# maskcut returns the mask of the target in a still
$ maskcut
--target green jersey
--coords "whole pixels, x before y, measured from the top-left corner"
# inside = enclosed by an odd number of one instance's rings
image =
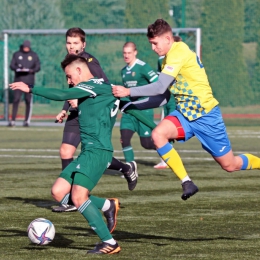
[[[78,112],[81,142],[82,143],[81,150],[101,149],[111,151],[113,151],[113,147],[111,141],[112,129],[114,125],[120,101],[113,96],[111,89],[111,85],[108,84],[99,79],[94,78],[86,82],[82,82],[72,88],[62,90],[51,88],[33,88],[32,93],[52,100],[61,101],[73,99],[78,99]]]
[[[124,67],[121,71],[121,74],[124,86],[127,88],[142,86],[150,83],[153,82],[157,81],[158,77],[157,73],[146,63],[138,59],[137,58],[135,62],[130,68],[128,65]]]

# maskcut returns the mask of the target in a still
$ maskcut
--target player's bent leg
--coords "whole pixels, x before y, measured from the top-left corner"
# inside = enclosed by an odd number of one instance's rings
[[[55,200],[59,202],[63,199],[66,194],[70,193],[71,188],[71,184],[66,180],[63,178],[59,177],[55,182],[52,187],[51,192],[52,196]]]
[[[68,159],[73,158],[74,153],[75,153],[77,148],[73,145],[65,143],[62,143],[60,147],[60,155],[61,159]]]
[[[198,188],[191,180],[188,175],[180,157],[176,150],[173,148],[172,144],[170,144],[168,140],[179,139],[185,137],[185,133],[182,131],[182,127],[179,121],[176,117],[168,116],[164,119],[163,119],[153,131],[152,134],[152,138],[156,147],[157,147],[157,152],[182,182],[183,195],[182,193],[181,199],[186,200],[193,195],[198,192]]]
[[[121,248],[113,238],[108,229],[104,221],[100,212],[97,208],[91,201],[88,196],[89,196],[89,190],[84,187],[77,185],[72,185],[72,197],[73,203],[77,206],[78,210],[88,222],[90,226],[98,236],[102,242],[96,246],[93,250],[90,250],[86,253],[101,254],[112,254],[120,252]]]
[[[134,161],[134,154],[133,149],[131,145],[131,139],[134,133],[135,132],[129,129],[121,129],[120,131],[121,135],[121,139],[120,140],[122,147],[123,152],[125,159],[126,162]]]
[[[235,157],[231,149],[227,154],[226,154],[220,157],[213,157],[218,164],[222,167],[222,169],[228,172],[231,172],[243,170],[260,169],[260,158],[255,156],[251,154],[243,154],[236,156]]]

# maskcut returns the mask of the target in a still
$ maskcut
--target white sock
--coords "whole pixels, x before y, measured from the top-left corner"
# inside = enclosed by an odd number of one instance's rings
[[[184,177],[181,181],[183,183],[187,181],[191,181],[191,180],[188,175]]]
[[[110,208],[110,204],[111,204],[109,200],[107,198],[101,210],[104,212],[105,211],[109,209]]]
[[[113,238],[105,241],[102,242],[105,242],[109,244],[114,245],[116,244],[116,242]]]

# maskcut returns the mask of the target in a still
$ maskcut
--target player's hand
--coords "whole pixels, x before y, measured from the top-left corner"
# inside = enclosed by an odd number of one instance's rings
[[[20,90],[26,93],[30,93],[29,92],[30,89],[28,85],[22,82],[16,82],[9,84],[9,85],[12,90]]]
[[[130,89],[128,88],[122,87],[124,86],[113,85],[112,88],[112,92],[115,97],[125,97],[130,95]]]
[[[56,120],[58,123],[62,123],[64,118],[66,117],[66,112],[67,111],[63,110],[56,116]]]
[[[78,99],[74,99],[72,100],[68,100],[69,103],[72,108],[77,108],[78,106]]]

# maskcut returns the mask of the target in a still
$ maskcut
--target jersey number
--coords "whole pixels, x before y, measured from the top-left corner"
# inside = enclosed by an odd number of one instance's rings
[[[116,100],[114,104],[114,108],[112,109],[111,110],[111,117],[114,117],[117,113],[119,108],[120,100]]]

